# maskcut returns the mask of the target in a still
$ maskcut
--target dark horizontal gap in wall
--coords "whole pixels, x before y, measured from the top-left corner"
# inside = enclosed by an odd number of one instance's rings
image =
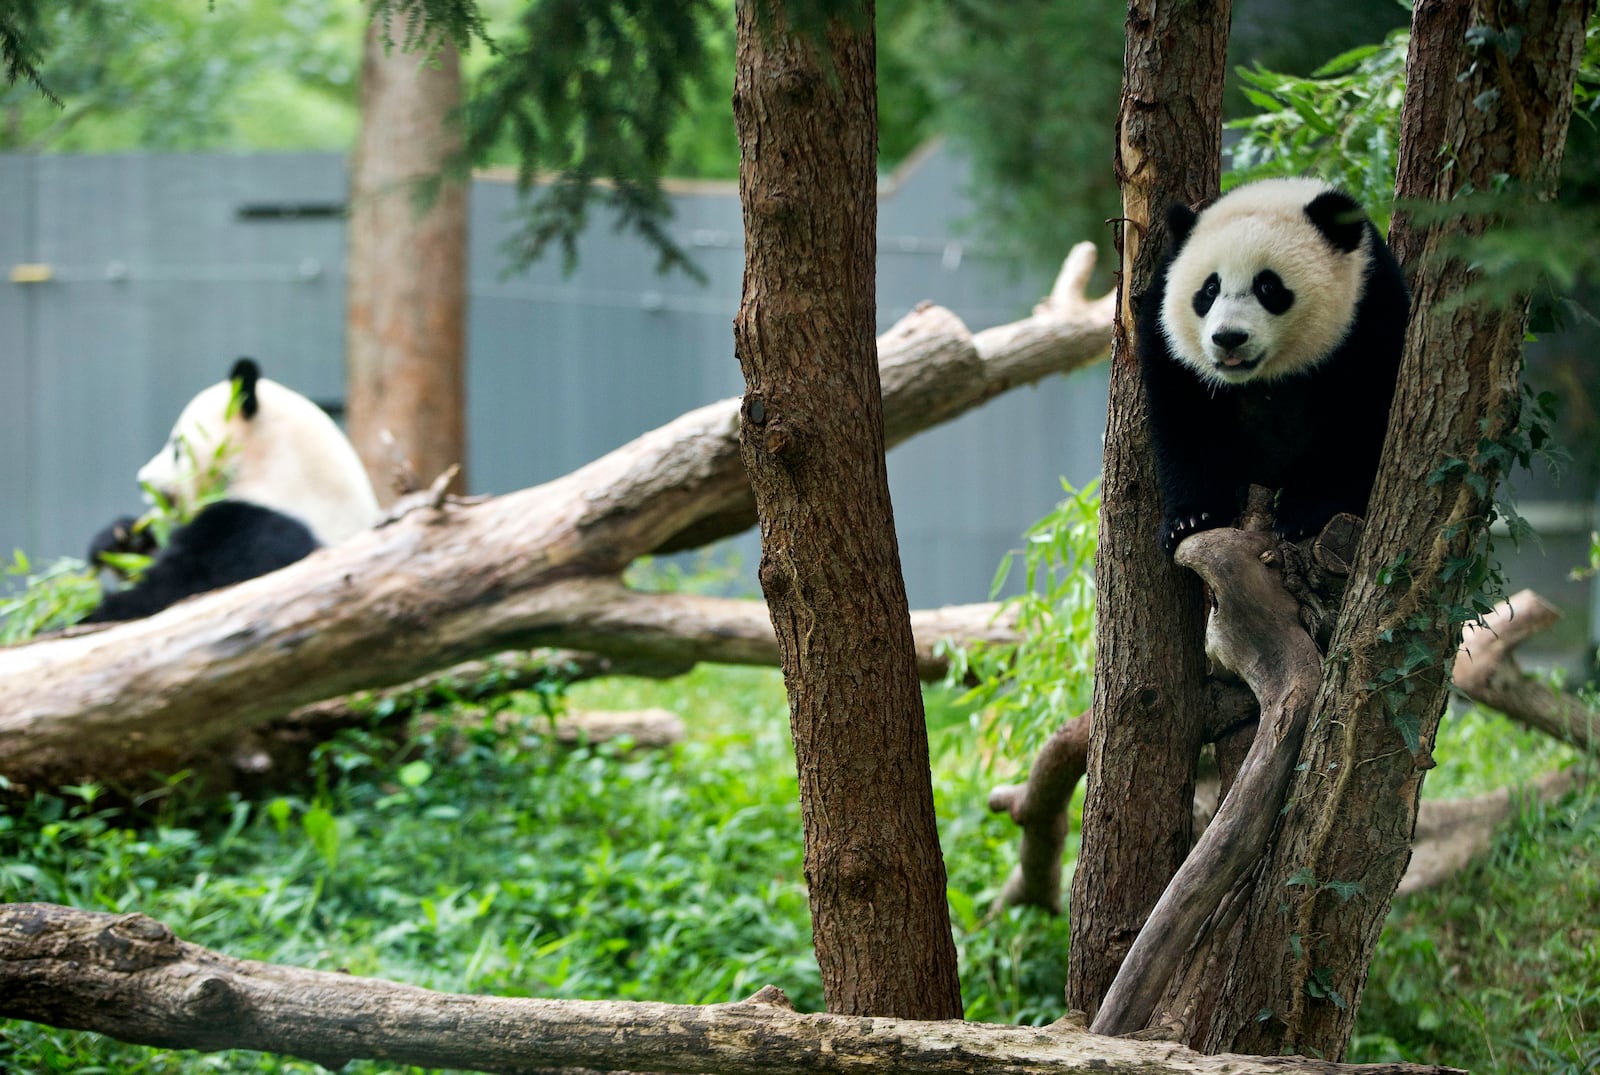
[[[266,203],[241,205],[237,210],[237,216],[240,220],[257,221],[298,220],[340,218],[346,215],[346,205],[342,203],[309,202],[305,203]]]

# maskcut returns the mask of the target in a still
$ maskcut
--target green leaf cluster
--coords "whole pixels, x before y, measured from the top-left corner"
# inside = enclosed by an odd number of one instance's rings
[[[993,594],[999,595],[1019,563],[1022,571],[1021,592],[1005,600],[1006,609],[1015,616],[1020,640],[1012,645],[979,644],[951,654],[950,683],[975,682],[962,701],[982,708],[984,726],[1009,757],[1029,757],[1063,721],[1088,709],[1091,699],[1095,658],[1093,617],[1096,591],[1093,574],[1098,535],[1099,481],[1077,490],[1063,480],[1065,496],[1053,510],[1024,534],[1025,546],[1004,557],[992,584]]]
[[[347,146],[354,132],[356,75],[360,55],[348,43],[358,40],[361,12],[311,0],[235,0],[223,11],[159,0],[73,0],[36,6],[28,0],[16,11],[0,13],[0,48],[8,39],[5,19],[25,20],[29,65],[10,70],[0,98],[7,122],[0,126],[0,149],[108,152],[135,149],[185,150],[228,144],[267,148]]]
[[[1261,111],[1230,122],[1227,127],[1238,132],[1224,186],[1231,186],[1262,177],[1315,174],[1345,189],[1366,207],[1381,230],[1386,231],[1394,195],[1399,112],[1404,93],[1404,77],[1409,31],[1391,32],[1381,44],[1356,48],[1334,58],[1305,78],[1254,68],[1237,71],[1247,100]]]

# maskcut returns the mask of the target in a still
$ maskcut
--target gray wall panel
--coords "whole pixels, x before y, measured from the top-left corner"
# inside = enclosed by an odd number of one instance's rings
[[[34,422],[36,405],[35,360],[29,343],[33,291],[49,285],[10,282],[11,267],[34,261],[33,247],[35,168],[34,158],[0,156],[0,206],[7,207],[0,214],[0,265],[7,273],[0,281],[0,562],[9,563],[15,548],[33,554],[42,548],[39,531],[40,515],[31,493],[35,487],[35,452],[42,437]]]

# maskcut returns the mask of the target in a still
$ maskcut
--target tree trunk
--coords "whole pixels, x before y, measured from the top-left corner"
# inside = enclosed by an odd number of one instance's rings
[[[348,432],[383,504],[393,499],[398,471],[426,482],[465,459],[464,315],[466,298],[467,185],[457,180],[440,183],[430,198],[419,197],[423,185],[439,179],[460,149],[461,139],[454,114],[463,97],[457,52],[443,44],[433,60],[386,43],[381,20],[368,26],[363,56],[361,125],[351,171],[347,314]],[[463,471],[456,476],[453,492],[467,488]]]
[[[1165,241],[1164,211],[1175,200],[1192,206],[1215,197],[1219,186],[1222,91],[1231,3],[1225,0],[1163,5],[1136,0],[1129,7],[1125,70],[1115,163],[1124,198],[1121,299],[1114,334],[1102,497],[1096,625],[1097,657],[1081,850],[1072,889],[1067,1005],[1093,1015],[1146,917],[1189,850],[1195,765],[1206,708],[1202,599],[1198,579],[1173,565],[1157,543],[1160,509],[1133,337],[1133,310],[1151,278]]]
[[[737,66],[734,107],[741,149],[740,180],[747,260],[734,346],[748,386],[742,408],[742,456],[756,499],[763,546],[759,574],[778,637],[796,752],[815,947],[829,1011],[926,1019],[959,1018],[962,1008],[933,803],[924,716],[887,482],[883,405],[873,347],[876,257],[876,98],[872,0],[865,0],[815,37],[794,32],[780,3],[771,5],[768,24],[748,0],[737,6]]]
[[[1472,563],[1483,563],[1492,492],[1516,438],[1526,297],[1499,308],[1472,298],[1468,289],[1481,278],[1454,245],[1486,231],[1493,221],[1482,215],[1414,222],[1402,211],[1391,239],[1413,282],[1413,310],[1386,449],[1368,518],[1277,843],[1215,972],[1217,1007],[1188,1039],[1204,1051],[1305,1052],[1342,1057],[1383,922],[1408,859],[1420,788],[1445,696],[1449,660],[1459,643]],[[1447,204],[1467,190],[1494,191],[1504,175],[1514,180],[1512,198],[1543,199],[1552,196],[1571,110],[1573,82],[1591,2],[1533,0],[1525,6],[1421,0],[1415,5],[1397,189],[1401,202]]]
[[[1095,1036],[1063,1023],[1043,1028],[796,1013],[781,992],[770,985],[742,1003],[700,1006],[477,996],[441,993],[383,980],[234,959],[179,939],[164,925],[141,914],[112,915],[45,904],[0,904],[0,1016],[95,1031],[134,1043],[201,1050],[254,1049],[310,1059],[336,1072],[352,1059],[374,1058],[388,1065],[550,1075],[604,1070],[762,1075],[873,1075],[889,1071],[902,1075],[1073,1075],[1079,1073],[1171,1075],[1462,1075],[1454,1069],[1406,1064],[1345,1066],[1301,1058],[1205,1057],[1165,1042],[1122,1041]]]

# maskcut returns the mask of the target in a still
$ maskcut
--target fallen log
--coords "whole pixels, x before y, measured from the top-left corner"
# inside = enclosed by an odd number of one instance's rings
[[[148,619],[0,651],[0,770],[16,788],[86,780],[137,784],[224,746],[231,736],[310,703],[362,689],[386,686],[506,649],[618,643],[596,598],[617,599],[619,572],[640,555],[725,536],[755,521],[738,447],[738,399],[703,406],[554,482],[479,503],[428,505],[271,575],[185,602]],[[912,312],[879,341],[890,444],[1012,387],[1097,360],[1109,345],[1111,296],[1091,301],[1083,294],[1095,252],[1082,243],[1067,260],[1050,298],[1025,321],[972,336],[950,312],[929,305]]]
[[[1462,643],[1453,664],[1452,681],[1457,690],[1474,701],[1501,712],[1515,720],[1590,753],[1600,751],[1600,716],[1576,697],[1524,672],[1515,659],[1515,648],[1532,635],[1553,625],[1562,613],[1533,591],[1524,589],[1496,605],[1480,623],[1470,623],[1464,626]]]
[[[641,594],[618,587],[618,607],[602,616],[608,630],[603,657],[591,651],[559,650],[502,653],[485,660],[466,662],[390,688],[318,702],[295,710],[284,719],[291,723],[346,723],[379,702],[421,708],[459,698],[478,700],[530,687],[554,674],[570,682],[605,675],[631,675],[664,679],[686,673],[701,662],[778,667],[778,649],[764,602],[683,594],[655,595]],[[942,681],[950,668],[945,646],[1012,644],[1017,639],[1014,616],[997,602],[910,612],[921,678],[926,682]]]
[[[831,1072],[846,1073],[1062,1075],[1075,1072],[1271,1075],[1444,1075],[1457,1069],[1411,1064],[1346,1065],[1299,1057],[1206,1056],[1167,1042],[1104,1038],[1064,1021],[1045,1028],[796,1013],[781,992],[769,986],[742,1003],[700,1006],[594,1001],[562,1001],[447,994],[381,980],[240,960],[180,940],[162,923],[140,914],[113,915],[44,904],[0,904],[0,1016],[101,1033],[135,1044],[199,1050],[250,1049],[309,1059],[334,1070],[357,1058],[379,1058],[390,1064],[500,1072],[577,1068],[594,1071],[718,1072],[730,1075]]]

